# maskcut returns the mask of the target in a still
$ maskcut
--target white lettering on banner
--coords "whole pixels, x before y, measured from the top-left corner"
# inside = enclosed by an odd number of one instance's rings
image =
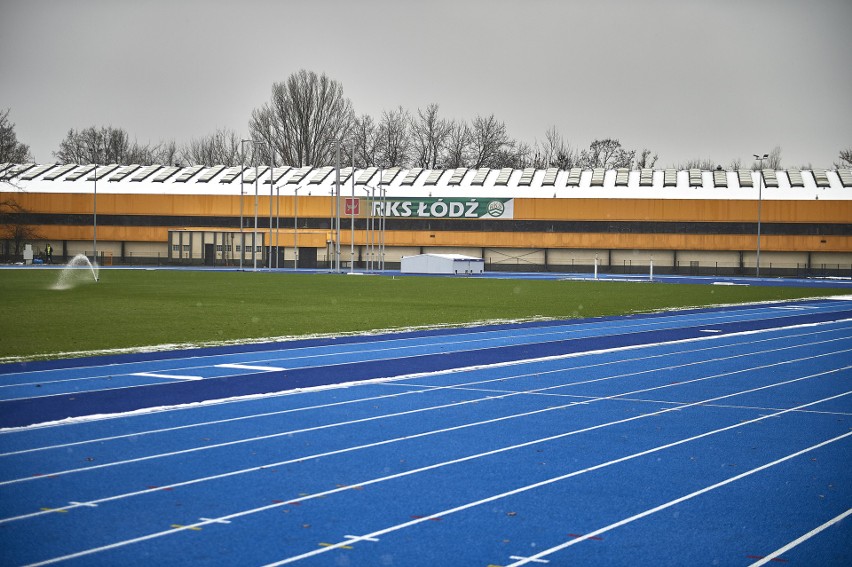
[[[491,199],[449,200],[439,199],[371,201],[371,215],[376,216],[410,218],[408,217],[425,218],[469,218],[473,219],[482,218],[512,218],[511,199],[504,201]]]

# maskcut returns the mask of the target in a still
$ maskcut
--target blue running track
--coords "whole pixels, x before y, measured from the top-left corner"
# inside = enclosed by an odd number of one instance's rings
[[[0,565],[321,565],[325,566],[694,565],[852,565],[852,305],[838,298],[631,316],[454,329],[0,366],[0,483]]]

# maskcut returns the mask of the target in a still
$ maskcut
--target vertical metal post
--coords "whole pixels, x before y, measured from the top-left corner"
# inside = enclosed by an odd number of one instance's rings
[[[341,195],[340,182],[340,173],[341,153],[340,142],[338,139],[336,146],[336,186],[335,215],[336,220],[335,231],[336,240],[335,245],[335,270],[338,274],[340,271],[340,224],[341,220],[340,213],[340,199]]]
[[[351,193],[350,216],[351,239],[350,246],[350,273],[354,273],[354,263],[355,259],[354,254],[354,248],[355,232],[354,225],[355,217],[354,213],[355,195],[354,157],[354,150],[352,153],[352,174],[350,177]]]
[[[280,220],[280,187],[276,187],[276,229],[275,244],[276,252],[275,259],[276,257],[275,265],[276,269],[279,268],[279,262],[280,252],[279,248]]]
[[[257,258],[256,254],[257,246],[258,224],[258,200],[259,196],[258,177],[258,167],[255,161],[255,190],[254,213],[254,229],[252,246],[253,266],[253,271],[256,271],[257,267]]]
[[[94,172],[94,184],[93,207],[93,262],[97,263],[97,164],[96,162]]]
[[[762,201],[763,161],[769,157],[768,154],[764,154],[761,158],[758,154],[753,154],[755,159],[759,163],[758,176],[759,186],[758,203],[757,243],[756,258],[756,277],[760,278],[760,262],[761,240],[761,227],[762,205]]]
[[[298,231],[297,227],[298,221],[298,192],[302,187],[296,187],[294,194],[294,270],[298,269],[298,257],[299,253],[298,248]]]
[[[273,267],[272,257],[273,245],[272,233],[273,225],[272,227],[273,209],[273,188],[272,171],[274,163],[274,151],[271,144],[267,144],[270,150],[270,188],[269,211],[269,234],[268,257],[268,267],[271,271]]]
[[[239,270],[243,271],[243,260],[245,249],[245,242],[243,230],[244,221],[243,204],[244,179],[245,161],[244,143],[253,141],[244,139],[240,143],[241,152],[240,175],[240,195],[239,199],[240,209],[240,247]]]

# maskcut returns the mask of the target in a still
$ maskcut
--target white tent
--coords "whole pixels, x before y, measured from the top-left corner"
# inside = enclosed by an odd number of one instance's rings
[[[457,254],[421,254],[413,256],[404,256],[401,260],[401,273],[438,274],[479,274],[484,272],[484,259]]]

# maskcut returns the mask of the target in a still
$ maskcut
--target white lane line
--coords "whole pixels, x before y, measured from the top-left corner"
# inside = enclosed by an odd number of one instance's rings
[[[762,416],[670,443],[533,484],[444,511],[419,518],[362,536],[363,539],[378,538],[382,535],[425,522],[432,518],[447,515],[575,476],[666,449],[722,432],[731,430],[848,395],[852,392],[846,392],[775,413]],[[456,459],[390,475],[306,496],[300,496],[294,500],[304,501],[323,497],[351,489],[351,486],[366,486],[409,476],[422,472],[437,469],[448,465],[470,461],[481,457],[535,444],[547,440],[555,439],[606,427],[611,424],[603,424],[546,438]],[[178,528],[154,533],[50,559],[33,565],[45,565],[86,556],[136,543],[174,534],[187,530],[203,526],[209,523],[203,521]],[[235,513],[218,518],[220,520],[231,520],[287,506],[287,500]],[[271,565],[280,565],[328,551],[347,545],[351,540],[347,540],[298,556],[292,557]],[[650,414],[623,419],[613,423],[621,423],[667,412],[663,410]],[[707,400],[712,401],[768,388],[772,386],[765,386],[760,388]],[[806,379],[811,377],[801,377],[788,382],[794,382]],[[691,405],[699,405],[704,402],[697,402]]]
[[[201,380],[204,378],[200,376],[181,375],[163,374],[144,372],[135,373],[129,375],[133,376],[150,377],[165,379],[195,380]]]
[[[799,409],[833,400],[851,394],[851,391],[809,403],[773,414],[761,416],[752,420],[745,421],[676,441],[572,472],[471,502],[367,534],[363,537],[378,537],[422,523],[432,518],[448,516],[452,514],[558,482],[590,472],[651,454],[696,440],[772,418]],[[275,567],[294,562],[341,547],[346,542],[339,542],[328,547],[288,558],[274,563],[267,564],[266,567]],[[852,431],[844,434],[769,464],[761,468],[766,468],[781,461],[852,435]],[[607,529],[602,529],[572,540],[563,546],[573,545],[602,533]],[[543,557],[549,549],[528,558],[525,562],[529,562]],[[374,480],[357,484],[361,486],[367,486],[374,483]],[[317,497],[328,495],[333,491],[311,495]],[[402,476],[407,473],[400,473],[392,476]],[[737,476],[747,476],[748,472]]]
[[[678,498],[639,513],[584,535],[583,537],[567,541],[561,544],[542,551],[530,557],[507,566],[512,567],[523,565],[567,548],[589,538],[594,537],[676,505],[762,471],[820,448],[852,436],[852,432],[848,432],[785,456],[714,484],[695,491]],[[843,518],[836,518],[837,522]],[[771,560],[767,556],[766,561]]]
[[[286,369],[282,367],[266,366],[260,366],[243,364],[233,363],[216,364],[215,367],[220,368],[240,369],[249,370],[253,370],[270,372],[282,371]]]
[[[103,503],[140,495],[167,488],[171,489],[258,471],[267,468],[297,463],[312,459],[332,456],[438,434],[502,421],[525,415],[559,410],[577,404],[566,404],[516,415],[507,416],[399,437],[363,445],[353,446],[337,450],[298,457],[292,459],[184,481],[161,487],[110,496],[92,501],[96,503]],[[470,460],[586,432],[643,418],[656,416],[690,407],[700,406],[719,400],[830,374],[850,368],[836,369],[794,379],[688,404],[674,408],[667,408],[653,412],[568,432],[554,436],[534,440],[520,444],[438,464],[401,474],[402,476]],[[0,524],[37,517],[52,512],[41,511],[0,519]],[[625,394],[620,394],[591,401],[616,399]],[[49,478],[44,476],[24,478],[19,480],[30,480],[34,478]],[[780,410],[776,415],[794,410]],[[78,472],[85,469],[77,469],[70,472]],[[800,407],[806,407],[814,404],[806,404]],[[334,489],[329,494],[339,491]]]
[[[197,426],[219,424],[258,417],[265,417],[322,408],[387,398],[397,397],[415,393],[423,393],[423,391],[417,391],[345,401],[332,404],[312,406],[238,417],[227,419],[149,431],[137,432],[119,436],[108,437],[91,440],[16,451],[5,453],[0,453],[0,457],[4,457],[42,450],[63,448],[90,443],[107,441],[151,433],[158,433],[169,432]],[[674,369],[713,363],[721,359],[695,360],[684,364],[666,366],[629,373],[616,374],[595,379],[565,383],[552,386],[520,391],[494,390],[505,395],[501,396],[490,396],[476,400],[468,400],[447,405],[443,404],[414,410],[412,412],[428,411],[458,405],[463,405],[480,401],[501,399],[510,395],[533,394],[544,394],[553,389],[576,386]],[[447,389],[463,389],[467,387],[533,376],[538,376],[571,372],[616,364],[673,356],[679,353],[665,353],[654,355],[578,366],[567,369],[562,368],[551,370],[524,373],[483,380],[437,387],[429,385],[417,386],[425,388],[424,392],[430,392]],[[769,353],[844,340],[846,336],[808,343],[800,343],[795,345],[733,355],[729,354],[722,358],[726,360],[762,355]],[[478,370],[518,365],[517,361],[464,369],[453,369],[449,373],[457,372],[461,370]],[[691,350],[692,353],[714,350],[721,347],[713,346]],[[750,344],[780,340],[779,336],[750,342]],[[650,390],[638,390],[620,394],[621,397],[645,392]],[[392,413],[372,417],[372,419],[382,419],[399,415]],[[775,364],[747,368],[740,371],[756,370],[774,365]],[[704,377],[699,380],[729,375],[727,373]],[[846,351],[846,350],[826,353],[817,356],[828,356]],[[339,425],[349,425],[349,420],[335,424],[330,424],[326,426]],[[569,358],[577,355],[554,356],[555,359]],[[831,332],[829,331],[818,331],[810,335]],[[659,387],[661,388],[679,384],[671,383]],[[796,362],[805,359],[795,359],[787,362]],[[442,375],[448,372],[439,372],[433,374]],[[245,441],[254,440],[258,438],[250,438]],[[607,349],[599,352],[611,352]],[[815,358],[812,354],[807,359]],[[415,375],[416,378],[424,375]],[[533,360],[524,362],[537,362]],[[662,345],[670,343],[659,343]]]
[[[418,393],[409,391],[393,394],[354,399],[328,404],[321,404],[197,423],[174,427],[132,432],[127,434],[97,438],[89,440],[24,449],[0,454],[1,457],[62,448],[134,437],[142,435],[165,433],[185,429],[279,415],[393,398]],[[457,389],[491,383],[531,377],[573,372],[622,364],[630,364],[676,356],[680,356],[680,352],[665,352],[658,354],[647,355],[556,369],[502,376],[498,378],[465,382],[444,386],[422,385],[405,382],[382,382],[383,385],[424,388],[429,392],[451,389]],[[721,360],[762,355],[772,352],[835,342],[842,339],[823,340],[734,355],[727,353],[722,357],[690,362],[686,365],[710,364]],[[749,346],[806,336],[812,339],[815,335],[839,332],[837,329],[815,331],[807,330],[799,334],[762,338],[741,343],[737,346]],[[729,349],[731,345],[714,345],[690,350],[691,355],[721,349]],[[682,364],[657,367],[645,372],[670,370],[687,366]],[[476,370],[505,367],[508,363],[499,363],[494,365],[477,367]],[[621,349],[606,349],[583,354],[602,354],[616,351]],[[621,374],[609,376],[598,380],[623,378],[634,374]],[[457,373],[458,369],[431,374],[435,376]],[[646,345],[650,348],[669,345],[671,342]],[[186,406],[175,406],[168,410],[186,410]],[[523,393],[518,391],[493,390],[502,393]],[[564,384],[567,385],[580,385],[588,383],[587,381]],[[127,417],[127,414],[115,414],[114,417]],[[12,430],[0,431],[0,435],[12,432]],[[539,390],[530,390],[526,393],[539,393]],[[231,401],[238,402],[247,400],[239,398]],[[561,358],[577,357],[575,355],[567,355]],[[531,364],[538,362],[532,359]]]
[[[721,333],[721,330],[717,329],[701,329],[700,332],[709,333]]]
[[[221,443],[195,447],[85,467],[45,473],[39,476],[26,476],[0,482],[0,486],[34,481],[66,475],[168,457],[265,440],[290,436],[296,434],[332,428],[342,425],[348,425],[431,411],[442,406],[421,408],[379,416],[374,416],[341,422],[235,440]],[[607,400],[710,380],[715,378],[753,372],[759,370],[814,360],[818,358],[835,355],[852,351],[851,349],[814,355],[721,373],[678,382],[649,387],[599,398],[593,401]],[[520,392],[515,392],[498,396],[488,396],[484,399],[501,399],[560,388],[572,385],[610,380],[610,376],[569,384],[561,384]],[[458,429],[562,409],[562,405],[458,426]],[[447,407],[472,404],[482,400],[475,399],[443,405]],[[632,376],[658,372],[654,370],[645,370],[626,374],[620,376]],[[677,408],[669,408],[663,411],[676,411],[692,405],[688,404]],[[826,372],[845,370],[851,367],[844,367]],[[698,363],[691,362],[679,366],[691,366]],[[728,397],[705,400],[705,403]],[[564,406],[566,407],[579,404],[573,402]],[[770,385],[758,389],[774,386]]]
[[[849,509],[819,526],[766,556],[751,565],[750,567],[759,567],[777,558],[827,528],[837,523],[852,514],[852,508]]]

